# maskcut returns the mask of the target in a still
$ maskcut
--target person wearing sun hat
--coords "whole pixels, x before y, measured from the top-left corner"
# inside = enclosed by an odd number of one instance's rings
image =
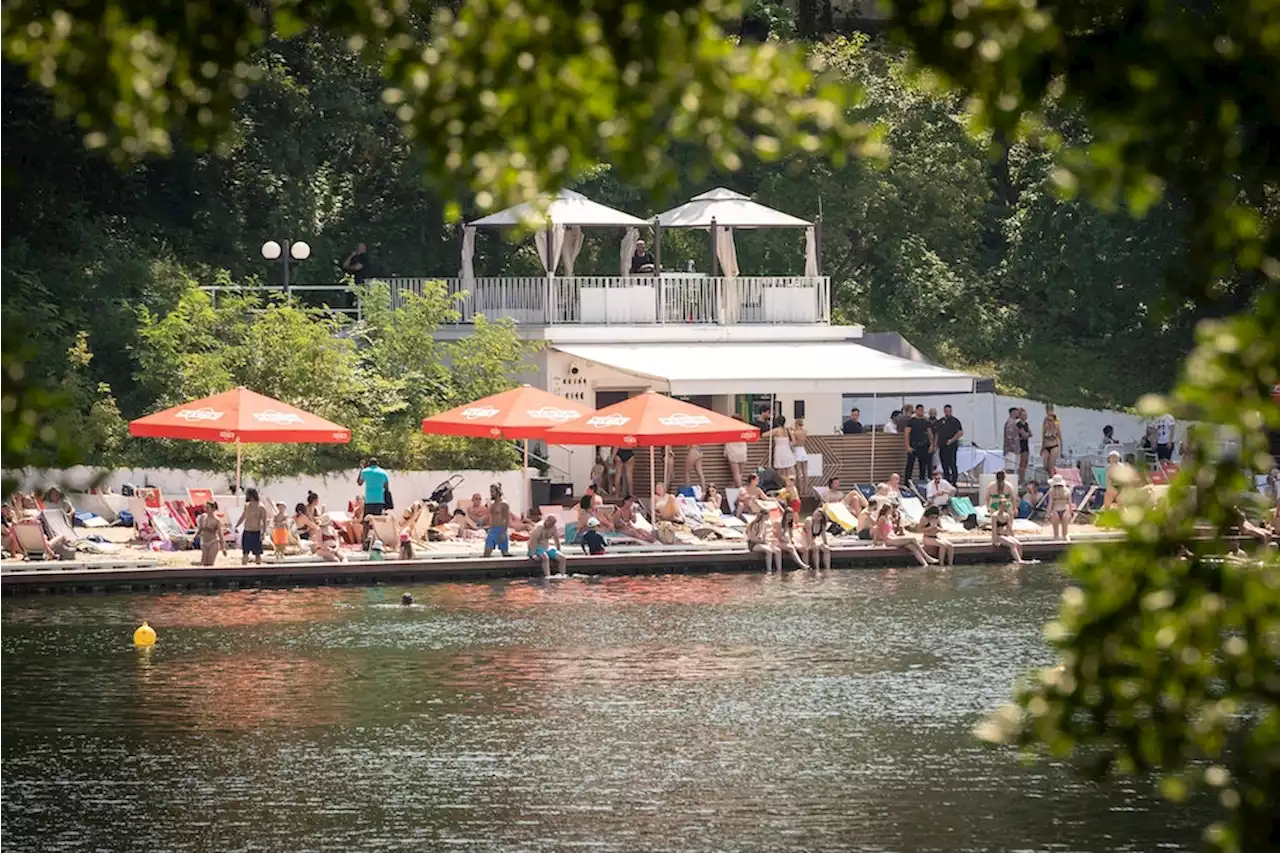
[[[589,555],[602,555],[606,553],[605,548],[606,543],[602,535],[599,531],[600,523],[599,519],[591,516],[586,523],[586,530],[582,535],[580,540],[583,551]]]
[[[1069,540],[1069,517],[1071,509],[1071,490],[1062,474],[1056,474],[1049,480],[1048,507],[1048,516],[1052,527],[1054,538]]]

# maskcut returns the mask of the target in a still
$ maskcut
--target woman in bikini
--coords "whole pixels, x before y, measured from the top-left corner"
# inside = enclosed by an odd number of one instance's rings
[[[1071,490],[1062,474],[1055,474],[1050,481],[1048,500],[1048,515],[1052,528],[1054,538],[1069,541],[1069,526],[1071,506]]]
[[[1009,549],[1014,563],[1021,564],[1032,562],[1024,559],[1021,542],[1014,537],[1012,528],[1013,516],[1009,503],[1001,502],[998,509],[991,514],[992,545],[998,547],[1003,546]]]
[[[801,549],[796,546],[799,532],[796,528],[797,515],[788,507],[784,507],[781,519],[774,524],[774,533],[777,545],[780,549],[781,553],[791,557],[800,569],[807,570],[810,566],[801,554]]]
[[[803,530],[803,540],[812,566],[817,569],[831,569],[832,553],[829,540],[828,529],[830,522],[822,508],[818,507],[810,517]]]
[[[626,496],[613,515],[612,523],[615,530],[628,536],[646,542],[655,541],[652,533],[637,526],[637,517],[641,512],[633,496]]]
[[[948,540],[941,536],[942,529],[940,509],[936,506],[930,506],[925,511],[919,527],[922,537],[922,544],[925,552],[938,557],[940,565],[954,565],[955,546]]]
[[[1042,425],[1042,445],[1041,450],[1045,471],[1050,474],[1054,473],[1060,455],[1061,445],[1061,425],[1052,403],[1046,403],[1046,413]]]
[[[907,534],[898,534],[895,519],[894,507],[889,504],[882,504],[879,509],[873,522],[872,538],[873,544],[886,547],[901,548],[913,556],[921,566],[936,565],[939,561],[925,552],[920,543],[915,537]]]
[[[295,506],[294,523],[300,540],[313,540],[320,530],[315,518],[307,510],[307,504],[300,503]]]

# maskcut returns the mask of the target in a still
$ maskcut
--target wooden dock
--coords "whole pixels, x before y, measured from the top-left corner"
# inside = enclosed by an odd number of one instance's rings
[[[37,568],[7,569],[0,576],[0,590],[7,595],[35,593],[65,593],[338,585],[364,585],[506,578],[541,577],[540,566],[521,554],[508,557],[473,557],[347,562],[268,563],[244,566],[229,561],[212,567],[196,566],[163,567],[141,561],[138,565],[70,563],[62,567],[52,563]],[[741,550],[708,552],[688,551],[617,553],[601,556],[568,556],[569,574],[602,576],[710,572],[763,572],[761,556]],[[833,550],[833,569],[870,569],[917,566],[905,551],[856,545]],[[984,543],[956,544],[957,563],[1008,564],[1009,552]],[[1050,562],[1063,554],[1070,544],[1054,540],[1023,540],[1024,556]]]

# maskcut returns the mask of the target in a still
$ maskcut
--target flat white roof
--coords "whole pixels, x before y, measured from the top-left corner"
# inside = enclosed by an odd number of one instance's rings
[[[640,377],[667,383],[669,393],[679,395],[779,393],[901,394],[940,393],[972,393],[976,377],[933,365],[903,359],[851,342],[800,342],[718,343],[554,344],[555,350]]]

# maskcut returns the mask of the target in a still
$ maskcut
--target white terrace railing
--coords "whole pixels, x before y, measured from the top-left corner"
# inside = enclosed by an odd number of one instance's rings
[[[392,278],[387,280],[396,301],[405,293],[421,294],[425,282],[443,280],[451,294],[466,293],[460,302],[461,323],[471,323],[477,313],[492,319],[509,318],[520,324],[540,325],[767,324],[822,324],[830,321],[830,284],[826,276],[750,276],[731,278],[689,274],[664,274],[660,276],[601,277],[480,277],[466,281],[456,278]]]
[[[711,277],[698,274],[665,274],[658,276],[602,277],[479,277],[465,282],[457,278],[400,277],[387,279],[394,305],[402,305],[405,293],[423,294],[425,282],[443,280],[450,294],[464,294],[459,301],[460,324],[471,324],[478,313],[492,319],[509,318],[522,325],[816,324],[830,322],[830,286],[828,277],[782,276]],[[356,294],[346,285],[296,285],[289,290],[289,295],[307,305],[328,307],[357,321],[363,315]],[[222,294],[282,294],[283,288],[271,286],[252,287],[202,287],[217,302]]]

